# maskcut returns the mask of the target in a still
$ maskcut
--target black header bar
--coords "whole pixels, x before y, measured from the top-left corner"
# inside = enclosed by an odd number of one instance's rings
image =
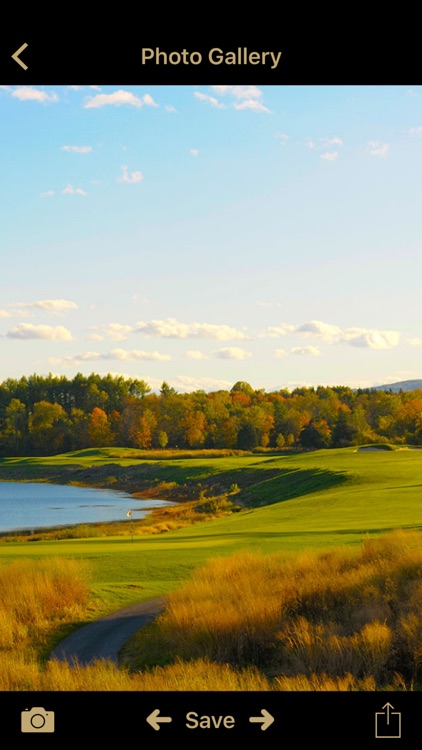
[[[156,31],[127,23],[123,30],[112,24],[104,31],[94,27],[67,29],[51,27],[38,30],[17,24],[10,30],[4,27],[0,34],[0,73],[2,83],[22,85],[92,84],[201,84],[241,83],[277,85],[329,85],[362,84],[411,85],[417,83],[420,76],[420,44],[408,28],[405,37],[397,30],[393,37],[375,27],[369,28],[366,22],[329,27],[320,19],[317,25],[304,18],[306,33],[299,22],[277,28],[269,21],[267,30],[254,29],[253,19],[247,32],[220,30],[206,33],[181,31],[172,33],[171,39]]]

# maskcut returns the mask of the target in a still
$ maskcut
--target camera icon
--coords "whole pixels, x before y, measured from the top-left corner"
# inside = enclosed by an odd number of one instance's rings
[[[54,712],[51,711],[47,712],[44,708],[38,707],[33,707],[35,708],[25,710],[21,712],[21,732],[54,732],[55,716]]]

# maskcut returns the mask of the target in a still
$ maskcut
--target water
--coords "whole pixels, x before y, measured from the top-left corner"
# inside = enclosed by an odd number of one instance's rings
[[[131,509],[133,519],[143,518],[150,509],[172,504],[163,500],[135,500],[131,495],[119,491],[37,483],[0,482],[0,532],[37,529],[49,527],[98,522],[108,522],[128,519],[126,514]]]

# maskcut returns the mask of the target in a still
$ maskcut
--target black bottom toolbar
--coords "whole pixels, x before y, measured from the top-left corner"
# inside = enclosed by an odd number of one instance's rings
[[[302,747],[319,740],[325,750],[358,743],[365,748],[382,748],[386,740],[396,739],[395,747],[414,748],[420,737],[422,694],[415,692],[349,693],[273,692],[161,692],[41,693],[28,692],[24,693],[3,693],[1,700],[2,728],[4,740],[13,742],[13,747],[57,746],[57,741],[97,743],[118,736],[154,747],[167,745],[177,739],[194,746],[208,736],[224,744],[229,739],[247,738],[263,747],[288,747],[290,743],[300,741]]]

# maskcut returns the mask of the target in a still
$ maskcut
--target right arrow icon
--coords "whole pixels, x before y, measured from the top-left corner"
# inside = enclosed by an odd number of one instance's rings
[[[250,717],[249,720],[252,723],[261,723],[261,730],[264,731],[274,722],[274,717],[265,709],[261,709],[261,716],[255,717]]]

